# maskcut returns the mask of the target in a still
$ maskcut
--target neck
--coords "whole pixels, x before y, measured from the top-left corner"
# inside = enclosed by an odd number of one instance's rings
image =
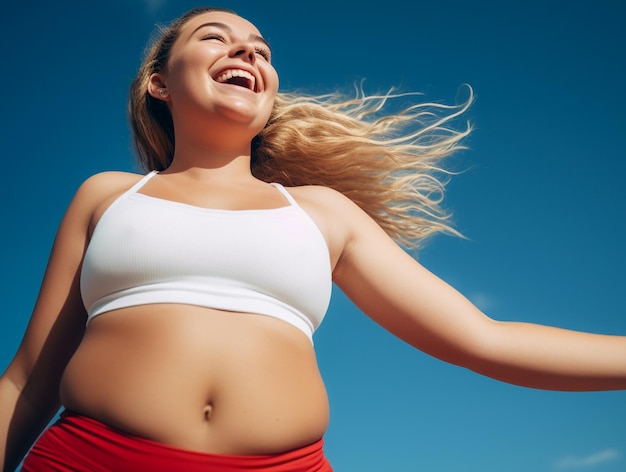
[[[208,146],[177,139],[175,153],[171,164],[164,173],[184,173],[199,180],[243,180],[253,178],[250,168],[251,159],[250,154],[250,144],[235,146]]]

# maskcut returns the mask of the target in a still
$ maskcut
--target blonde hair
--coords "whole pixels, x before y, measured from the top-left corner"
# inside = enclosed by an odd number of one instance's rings
[[[319,96],[281,93],[277,97],[272,115],[254,146],[252,172],[262,180],[279,182],[286,186],[321,185],[333,188],[350,198],[372,217],[397,242],[415,248],[421,241],[435,233],[444,232],[460,235],[448,222],[451,216],[441,206],[444,195],[444,187],[451,173],[440,166],[440,161],[463,147],[460,141],[470,133],[471,128],[469,124],[459,131],[447,125],[467,110],[473,99],[471,88],[469,98],[459,106],[449,106],[432,103],[413,104],[394,114],[378,116],[391,100],[414,97],[415,93],[365,96],[359,88],[354,98],[347,98],[338,93]]]
[[[459,105],[445,105],[434,103],[407,104],[397,112],[384,114],[384,110],[394,101],[414,98],[417,93],[388,93],[368,96],[357,86],[356,95],[348,97],[338,92],[319,96],[296,93],[278,93],[268,124],[251,143],[251,172],[258,178],[268,182],[277,182],[286,186],[319,185],[332,188],[342,193],[361,207],[397,242],[408,247],[417,247],[428,237],[442,232],[461,236],[450,224],[450,215],[442,207],[445,186],[451,173],[439,165],[443,159],[464,147],[461,142],[472,130],[468,122],[456,130],[452,125],[469,107],[474,97],[469,86],[469,97]],[[164,170],[171,163],[175,147],[173,122],[167,106],[147,93],[149,76],[166,68],[170,49],[186,21],[199,14],[216,9],[194,9],[163,30],[148,52],[131,87],[129,113],[135,146],[142,167],[146,170]]]

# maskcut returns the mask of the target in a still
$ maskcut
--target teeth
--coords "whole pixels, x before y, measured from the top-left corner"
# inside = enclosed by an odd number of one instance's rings
[[[255,78],[253,75],[246,71],[238,69],[231,69],[226,71],[216,78],[215,80],[220,83],[224,83],[233,78],[234,77],[240,77],[245,78],[249,81],[250,85],[250,89],[254,91],[255,89]]]

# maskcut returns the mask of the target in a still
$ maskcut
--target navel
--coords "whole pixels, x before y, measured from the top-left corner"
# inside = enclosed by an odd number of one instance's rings
[[[206,422],[209,422],[211,419],[213,411],[213,405],[211,404],[207,404],[204,408],[203,413],[204,411],[204,418]]]

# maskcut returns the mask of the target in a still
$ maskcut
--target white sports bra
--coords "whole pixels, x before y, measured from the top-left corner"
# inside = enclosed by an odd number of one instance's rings
[[[210,209],[149,196],[137,192],[157,172],[151,172],[113,202],[100,219],[95,229],[85,255],[80,280],[82,298],[88,314],[88,322],[96,316],[117,309],[144,304],[165,303],[189,304],[229,311],[262,314],[280,319],[298,328],[310,338],[323,319],[329,304],[332,287],[332,277],[328,247],[317,225],[280,184],[273,184],[285,197],[290,205],[273,209],[233,210]]]

